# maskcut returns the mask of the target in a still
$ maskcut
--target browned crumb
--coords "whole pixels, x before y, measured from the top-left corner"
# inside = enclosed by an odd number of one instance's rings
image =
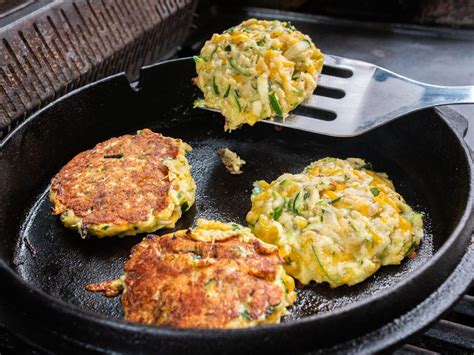
[[[227,148],[223,148],[218,150],[218,153],[222,161],[226,168],[230,173],[235,175],[242,174],[242,170],[241,169],[242,165],[246,164],[246,162],[242,159],[234,152],[230,150]]]

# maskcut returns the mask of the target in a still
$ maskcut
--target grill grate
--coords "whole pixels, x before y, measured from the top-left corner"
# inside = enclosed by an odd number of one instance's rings
[[[142,66],[170,56],[184,40],[191,24],[196,0],[57,0],[47,4],[29,15],[7,25],[0,30],[0,139],[34,110],[77,87],[114,73],[125,71],[130,78],[136,78]],[[28,9],[19,5],[18,9]],[[13,16],[12,9],[8,16]]]

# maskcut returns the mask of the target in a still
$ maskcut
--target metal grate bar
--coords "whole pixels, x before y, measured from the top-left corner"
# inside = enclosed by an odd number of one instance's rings
[[[465,316],[474,318],[474,296],[466,295],[454,306],[454,311]]]
[[[430,355],[437,354],[439,353],[435,352],[422,348],[412,345],[405,345],[393,352],[394,355]]]

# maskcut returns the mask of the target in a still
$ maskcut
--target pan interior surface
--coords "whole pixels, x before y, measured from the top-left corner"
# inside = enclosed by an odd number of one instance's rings
[[[137,244],[143,236],[82,240],[77,233],[64,228],[58,218],[51,215],[48,197],[49,181],[60,168],[78,152],[91,148],[100,141],[147,127],[157,132],[184,140],[194,148],[189,157],[197,187],[196,203],[177,224],[177,229],[189,228],[199,217],[245,224],[245,216],[250,208],[250,195],[253,181],[261,179],[272,181],[284,172],[297,173],[313,161],[327,156],[343,158],[359,157],[371,162],[376,170],[387,172],[400,193],[414,209],[425,212],[425,236],[415,258],[404,260],[400,266],[383,267],[373,276],[357,286],[331,289],[326,285],[312,285],[299,289],[297,301],[284,321],[325,313],[362,301],[373,295],[393,288],[430,260],[455,228],[462,215],[468,198],[463,192],[469,189],[468,168],[463,162],[462,153],[455,135],[432,109],[408,116],[360,137],[342,139],[321,136],[289,129],[278,129],[262,122],[253,127],[245,127],[230,134],[223,132],[223,119],[219,115],[190,108],[196,91],[189,82],[193,68],[188,64],[183,70],[156,70],[143,77],[139,91],[133,91],[120,76],[61,100],[19,130],[10,145],[21,148],[14,162],[9,162],[10,172],[21,170],[30,177],[22,186],[20,202],[11,212],[23,217],[19,220],[20,230],[9,222],[11,239],[2,246],[11,245],[11,255],[3,247],[2,258],[9,258],[13,267],[28,283],[65,302],[114,318],[123,318],[119,298],[110,299],[84,291],[85,284],[118,277],[133,245]],[[215,151],[227,146],[247,161],[242,175],[229,175]],[[167,233],[173,230],[161,230],[157,234]]]
[[[233,134],[223,133],[220,118],[204,115],[187,122],[179,123],[167,128],[160,127],[159,123],[151,123],[145,126],[164,134],[181,138],[192,146],[193,150],[189,155],[193,176],[197,184],[197,202],[178,223],[177,229],[187,228],[193,225],[199,217],[240,223],[245,225],[245,216],[250,208],[250,195],[253,181],[260,179],[271,181],[284,172],[298,173],[310,162],[328,156],[344,157],[357,156],[369,157],[376,169],[389,172],[401,193],[414,208],[426,212],[425,236],[414,260],[407,259],[399,266],[384,267],[367,281],[355,286],[331,289],[326,285],[313,285],[299,290],[299,296],[287,320],[329,311],[364,299],[380,291],[394,286],[430,259],[434,251],[429,211],[423,204],[423,198],[417,194],[408,176],[398,164],[378,155],[376,151],[360,143],[341,142],[330,144],[310,134],[285,129],[280,131],[269,125],[261,124],[253,128],[246,128]],[[79,306],[118,318],[122,317],[120,298],[110,299],[86,292],[83,285],[121,276],[123,264],[132,246],[140,241],[142,236],[119,238],[81,240],[76,232],[65,229],[57,217],[51,215],[48,194],[48,185],[27,216],[22,230],[20,246],[16,255],[18,271],[26,280],[56,297]],[[225,169],[216,152],[221,147],[227,147],[236,152],[247,161],[242,175],[230,175]],[[158,234],[166,233],[171,230],[161,230]]]

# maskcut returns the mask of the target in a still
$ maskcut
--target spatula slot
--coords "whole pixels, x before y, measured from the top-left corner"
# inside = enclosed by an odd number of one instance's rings
[[[336,99],[340,99],[344,97],[346,93],[342,90],[318,85],[314,93],[315,95],[328,97]]]
[[[315,108],[307,106],[298,106],[296,109],[291,112],[291,114],[295,114],[312,118],[327,121],[332,121],[336,119],[337,115],[335,112],[325,110],[317,108]]]
[[[322,70],[322,74],[343,78],[349,78],[353,75],[353,71],[349,69],[338,67],[330,66],[328,65],[324,65]]]

